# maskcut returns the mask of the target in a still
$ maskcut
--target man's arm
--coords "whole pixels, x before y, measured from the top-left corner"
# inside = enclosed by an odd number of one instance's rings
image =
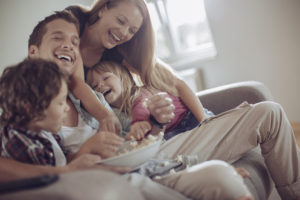
[[[75,159],[67,165],[63,166],[54,166],[34,165],[20,162],[10,159],[0,157],[0,182],[10,181],[25,178],[27,178],[49,174],[59,174],[74,171],[88,169],[94,169],[107,170],[119,173],[125,173],[131,170],[125,167],[113,166],[100,165],[99,163],[101,159],[98,155],[85,154]]]
[[[68,171],[66,167],[56,167],[50,166],[36,165],[28,164],[20,162],[10,159],[0,157],[0,182],[9,181],[24,178],[26,178],[48,174],[54,174],[66,172]]]
[[[76,98],[80,99],[82,104],[87,111],[95,118],[99,121],[100,125],[99,129],[103,131],[108,131],[113,132],[119,134],[120,130],[120,123],[118,119],[114,114],[104,107],[98,99],[96,95],[92,92],[91,88],[85,83],[84,77],[83,64],[81,59],[78,59],[76,65],[75,70],[71,76],[70,79],[71,80],[70,87],[72,92],[76,97]]]
[[[74,85],[73,84],[72,91],[73,93],[79,100],[80,98],[81,102],[86,110],[94,117],[99,121],[101,130],[115,132],[115,133],[119,133],[120,129],[120,124],[116,116],[111,112],[104,107],[97,98],[96,96],[89,87],[83,80],[76,79],[72,79],[75,81],[72,81]]]

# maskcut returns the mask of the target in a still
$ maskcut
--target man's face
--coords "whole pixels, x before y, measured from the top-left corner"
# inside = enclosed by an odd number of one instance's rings
[[[80,41],[77,30],[75,25],[66,21],[62,19],[57,19],[50,22],[46,25],[46,32],[43,37],[41,43],[42,44],[38,47],[32,44],[29,48],[29,57],[33,57],[40,58],[48,60],[53,61],[59,66],[60,70],[64,72],[68,75],[70,75],[74,72],[77,60],[81,60],[80,56],[79,47]]]

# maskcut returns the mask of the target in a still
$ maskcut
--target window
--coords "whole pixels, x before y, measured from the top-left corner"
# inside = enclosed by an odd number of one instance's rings
[[[156,52],[158,57],[170,64],[176,69],[182,69],[187,67],[189,63],[205,59],[214,57],[216,54],[215,46],[209,29],[203,0],[147,0],[148,7],[150,12],[151,19],[156,33]]]

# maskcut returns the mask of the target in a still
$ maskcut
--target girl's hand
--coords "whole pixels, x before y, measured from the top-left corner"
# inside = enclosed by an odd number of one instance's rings
[[[151,129],[151,124],[147,121],[137,121],[139,122],[135,122],[130,128],[130,132],[126,135],[126,139],[131,140],[133,137],[136,140],[140,140],[144,138],[144,137]]]
[[[103,158],[113,157],[118,149],[118,145],[119,146],[123,145],[124,139],[116,135],[109,132],[100,131],[88,139],[82,146],[76,156],[77,157],[83,154],[88,153],[100,155]]]
[[[175,106],[174,106],[171,98],[169,98],[168,94],[164,92],[160,92],[148,98],[147,103],[147,107],[150,112],[150,113],[158,122],[163,124],[165,123],[169,123],[174,117],[175,116],[174,113]]]

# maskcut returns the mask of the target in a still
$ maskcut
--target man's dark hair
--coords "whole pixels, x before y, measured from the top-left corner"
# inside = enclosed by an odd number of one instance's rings
[[[64,10],[62,11],[57,11],[53,14],[49,16],[46,17],[36,25],[31,34],[28,41],[28,47],[29,49],[30,45],[35,45],[38,47],[41,45],[42,39],[47,30],[46,27],[46,25],[54,20],[58,19],[62,19],[70,23],[73,23],[76,27],[78,33],[79,35],[79,23],[77,19],[70,11]]]
[[[43,119],[45,109],[47,109],[53,99],[60,91],[63,81],[67,81],[65,75],[61,73],[57,65],[53,62],[40,59],[25,59],[25,60],[16,65],[8,67],[4,70],[2,75],[0,78],[0,108],[2,109],[2,113],[0,117],[0,122],[2,126],[11,125],[22,127],[26,127],[30,121],[38,119]]]

